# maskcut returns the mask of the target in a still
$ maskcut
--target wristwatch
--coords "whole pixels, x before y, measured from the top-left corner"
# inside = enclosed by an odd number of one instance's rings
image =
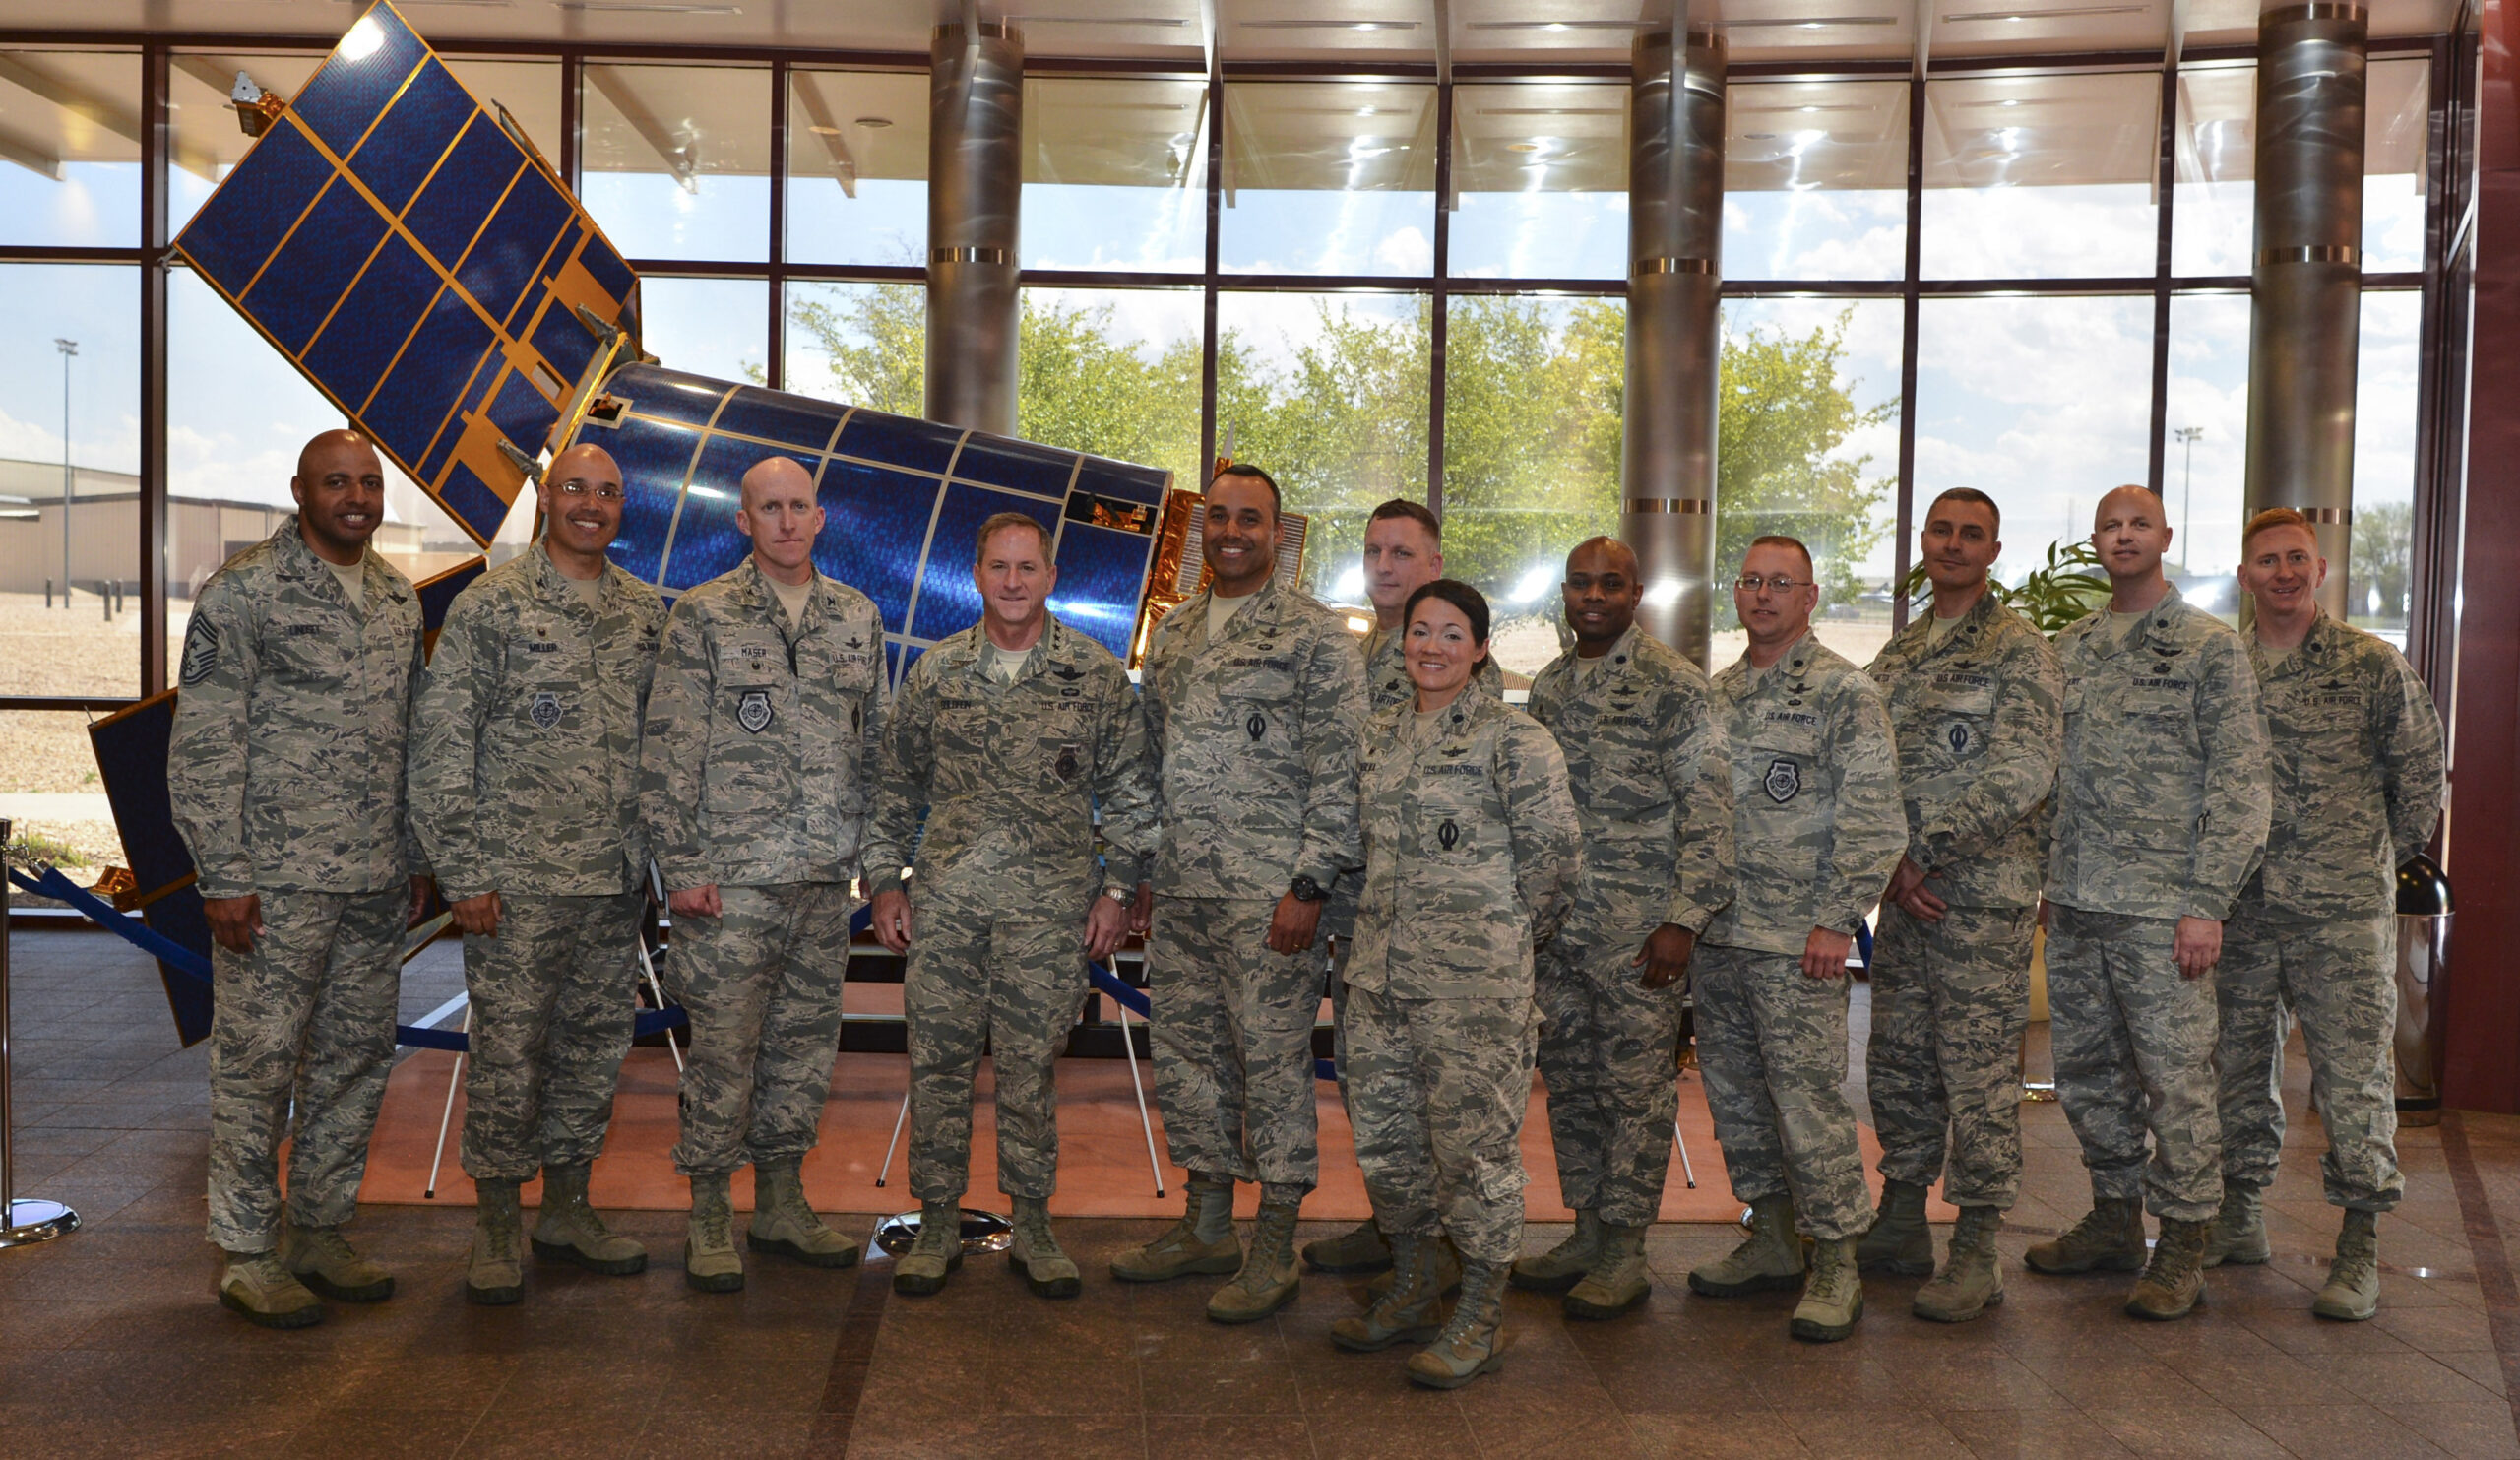
[[[1104,887],[1102,894],[1123,908],[1132,907],[1135,896],[1135,889],[1116,885]]]
[[[1325,901],[1329,893],[1314,879],[1307,874],[1295,876],[1290,888],[1291,895],[1300,902],[1313,903]]]

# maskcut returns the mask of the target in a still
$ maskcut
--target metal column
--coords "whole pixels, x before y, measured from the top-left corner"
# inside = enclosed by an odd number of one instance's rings
[[[1018,419],[1019,225],[1022,159],[1023,48],[1020,34],[1003,23],[980,23],[968,32],[961,24],[936,28],[931,45],[925,412],[929,419],[1012,436]]]
[[[1688,32],[1676,49],[1671,32],[1642,35],[1634,45],[1631,82],[1630,272],[1626,318],[1621,538],[1636,550],[1647,592],[1639,618],[1650,632],[1703,666],[1709,659],[1721,335],[1720,270],[1726,48],[1721,35]]]
[[[2331,571],[2319,599],[2330,614],[2343,618],[2348,596],[2361,277],[2362,189],[2363,180],[2367,12],[2362,5],[2320,0],[2266,9],[2261,15],[2256,90],[2255,233],[2245,502],[2250,513],[2272,506],[2294,506],[2311,518]]]

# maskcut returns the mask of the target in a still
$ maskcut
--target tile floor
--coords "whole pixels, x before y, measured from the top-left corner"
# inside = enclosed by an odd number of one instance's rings
[[[2118,1315],[2122,1279],[2046,1280],[2019,1269],[2020,1246],[2079,1214],[2085,1193],[2070,1135],[2053,1104],[2028,1106],[2029,1176],[2006,1247],[2008,1302],[1984,1321],[1944,1328],[1906,1315],[1916,1279],[1873,1279],[1865,1327],[1849,1343],[1815,1349],[1785,1338],[1790,1296],[1720,1301],[1686,1296],[1681,1274],[1733,1239],[1724,1227],[1665,1227],[1650,1243],[1660,1290],[1644,1311],[1607,1325],[1563,1322],[1552,1301],[1517,1293],[1508,1306],[1517,1346],[1504,1373],[1450,1395],[1413,1391],[1399,1375],[1405,1353],[1349,1357],[1330,1348],[1324,1330],[1356,1302],[1349,1284],[1317,1277],[1277,1319],[1237,1330],[1206,1322],[1200,1282],[1143,1289],[1096,1280],[1071,1303],[1033,1300],[995,1259],[976,1261],[938,1299],[894,1298],[885,1261],[835,1274],[757,1262],[747,1291],[719,1299],[687,1292],[669,1260],[632,1280],[538,1270],[520,1308],[472,1309],[460,1297],[469,1213],[374,1207],[356,1236],[401,1276],[400,1296],[294,1335],[251,1331],[209,1300],[217,1258],[202,1242],[205,1050],[177,1051],[153,968],[99,935],[22,931],[15,940],[19,1187],[77,1205],[86,1230],[44,1248],[0,1252],[0,1456],[171,1456],[242,1449],[268,1456],[2520,1456],[2509,1377],[2520,1364],[2520,1305],[2504,1236],[2520,1230],[2520,1119],[2470,1116],[2403,1139],[2409,1199],[2382,1227],[2386,1307],[2370,1325],[2325,1325],[2305,1311],[2334,1224],[2316,1185],[2316,1123],[2300,1115],[2300,1061],[2293,1060],[2294,1150],[2270,1206],[2278,1257],[2264,1268],[2216,1272],[2203,1316],[2156,1328]],[[1089,1273],[1160,1223],[1078,1220],[1066,1234]],[[672,1215],[648,1212],[621,1224],[668,1260],[680,1240]]]

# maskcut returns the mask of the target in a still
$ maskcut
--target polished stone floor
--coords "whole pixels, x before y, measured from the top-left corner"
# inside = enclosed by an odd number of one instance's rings
[[[2018,1267],[2020,1246],[2079,1213],[2085,1194],[2069,1132],[2053,1104],[2028,1106],[2029,1178],[2005,1245],[2009,1301],[1984,1321],[1942,1328],[1907,1316],[1914,1279],[1873,1279],[1865,1326],[1849,1343],[1811,1348],[1786,1339],[1790,1296],[1720,1301],[1686,1296],[1680,1275],[1734,1239],[1723,1227],[1666,1227],[1650,1243],[1660,1288],[1645,1311],[1606,1325],[1563,1321],[1551,1301],[1516,1293],[1508,1305],[1515,1345],[1505,1372],[1451,1395],[1413,1391],[1400,1376],[1406,1351],[1354,1357],[1333,1351],[1324,1330],[1356,1303],[1351,1286],[1317,1276],[1278,1318],[1235,1330],[1203,1319],[1204,1280],[1142,1290],[1091,1279],[1077,1301],[1035,1301],[994,1259],[976,1262],[936,1299],[894,1298],[887,1261],[831,1274],[758,1260],[742,1295],[706,1298],[679,1282],[677,1221],[644,1213],[622,1223],[664,1261],[636,1279],[537,1270],[519,1308],[473,1309],[460,1296],[469,1212],[373,1207],[354,1236],[401,1276],[400,1296],[294,1334],[252,1331],[210,1301],[217,1258],[202,1241],[205,1051],[177,1051],[154,969],[100,935],[22,931],[15,940],[20,1189],[76,1204],[87,1228],[49,1247],[0,1252],[0,1456],[168,1456],[241,1449],[268,1456],[2501,1456],[2520,1455],[2508,1379],[2520,1363],[2520,1305],[2506,1235],[2520,1231],[2520,1120],[2470,1116],[2404,1138],[2409,1199],[2382,1227],[2386,1307],[2369,1325],[2327,1325],[2305,1311],[2334,1224],[2317,1191],[2317,1125],[2302,1116],[2299,1058],[2290,1083],[2295,1144],[2272,1205],[2276,1261],[2211,1275],[2209,1308],[2193,1321],[2152,1327],[2118,1314],[2123,1279],[2045,1280]],[[1066,1236],[1090,1274],[1159,1223],[1078,1221]]]

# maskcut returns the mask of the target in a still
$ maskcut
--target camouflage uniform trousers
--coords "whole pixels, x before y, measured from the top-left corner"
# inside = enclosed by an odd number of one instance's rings
[[[214,947],[214,1007],[210,1062],[209,1240],[230,1252],[267,1252],[277,1244],[282,1222],[277,1151],[284,1137],[292,1140],[287,1197],[288,1219],[302,1227],[334,1227],[351,1220],[392,1057],[409,889],[400,883],[388,890],[357,894],[261,890],[262,928],[248,953]]]
[[[1318,1152],[1312,1034],[1323,993],[1323,956],[1318,946],[1290,957],[1271,952],[1265,942],[1276,900],[1173,899],[1159,902],[1149,960],[1152,1015],[1149,1025],[1158,1092],[1171,1161],[1189,1172],[1309,1190],[1318,1180]]]
[[[2216,1023],[2214,976],[2184,980],[2173,960],[2175,920],[2092,912],[2052,903],[2046,951],[2055,1079],[2059,1101],[2080,1143],[2096,1199],[2143,1200],[2154,1215],[2191,1222],[2211,1220],[2221,1207],[2220,1137],[2213,1057]]]
[[[546,1167],[587,1167],[600,1154],[609,1123],[620,1065],[631,1043],[643,894],[636,891],[608,896],[502,895],[497,936],[464,939],[466,984],[472,1011],[462,1166],[474,1179],[528,1180]]]
[[[1711,1113],[1734,1194],[1745,1203],[1790,1191],[1801,1231],[1825,1241],[1867,1231],[1874,1212],[1864,1177],[1856,1117],[1841,1088],[1848,1073],[1848,979],[1807,979],[1796,955],[1701,943],[1692,959],[1697,1049]]]
[[[814,1147],[838,1050],[850,917],[856,903],[847,882],[810,882],[745,887],[721,885],[723,917],[675,919],[668,989],[688,1011],[691,1040],[679,1092],[681,1138],[672,1153],[677,1173],[686,1175],[726,1174],[746,1164],[800,1159]]]
[[[994,1068],[998,1189],[1009,1196],[1045,1199],[1055,1191],[1059,1148],[1053,1071],[1088,992],[1081,918],[1045,921],[914,898],[904,995],[911,1068],[909,1172],[912,1193],[923,1202],[959,1198],[968,1187],[976,1069],[985,1045]]]
[[[1528,998],[1392,998],[1377,990],[1351,988],[1348,997],[1351,1107],[1356,1154],[1377,1223],[1388,1234],[1429,1235],[1440,1225],[1465,1261],[1503,1264],[1519,1256],[1523,1241],[1525,1170],[1520,1149],[1535,1058],[1537,1012]]]
[[[1633,938],[1606,936],[1576,947],[1563,932],[1541,953],[1534,987],[1543,1019],[1536,1058],[1547,1090],[1547,1112],[1562,1201],[1572,1209],[1593,1211],[1612,1226],[1644,1226],[1657,1220],[1671,1153],[1677,1103],[1677,1044],[1685,993],[1684,984],[1649,991],[1638,981],[1642,969],[1631,965],[1646,937],[1641,931]]]
[[[1945,1199],[1956,1205],[2011,1209],[2017,1196],[2022,1166],[2019,1054],[2028,1016],[2029,970],[2036,920],[2036,908],[1949,908],[1941,920],[1927,923],[1885,904],[1870,977],[1871,1022],[1866,1064],[1868,1091],[1884,1177],[1926,1187],[1941,1179]]]
[[[2300,1022],[2310,1063],[2312,1104],[2329,1145],[2320,1167],[2327,1200],[2333,1205],[2376,1212],[2394,1208],[2404,1191],[2395,1156],[2395,916],[2387,912],[2363,920],[2277,921],[2237,915],[2227,924],[2222,959],[2215,976],[2221,1025],[2215,1056],[2219,1077],[2224,1179],[2263,1189],[2276,1175],[2286,1124],[2280,1098],[2282,1054],[2289,1017]]]

